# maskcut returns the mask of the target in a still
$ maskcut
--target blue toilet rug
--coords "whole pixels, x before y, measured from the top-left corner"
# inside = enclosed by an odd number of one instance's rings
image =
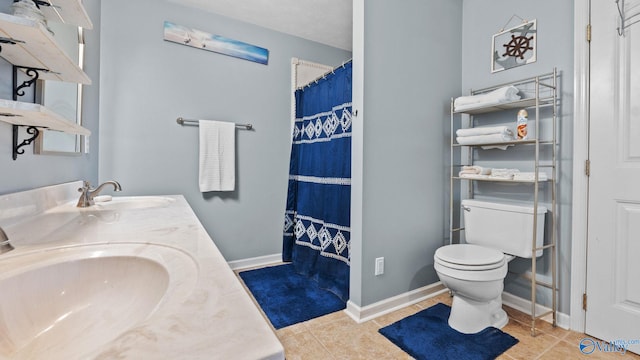
[[[455,330],[448,325],[448,319],[451,308],[445,304],[440,303],[401,320],[379,330],[379,332],[400,348],[418,360],[425,359],[487,360],[494,359],[517,343],[517,339],[494,327],[488,327],[475,334],[464,334]]]
[[[347,305],[338,296],[326,290],[321,289],[315,281],[303,275],[296,273],[291,263],[275,266],[240,272],[239,275],[247,286],[275,329],[278,329],[344,309]]]

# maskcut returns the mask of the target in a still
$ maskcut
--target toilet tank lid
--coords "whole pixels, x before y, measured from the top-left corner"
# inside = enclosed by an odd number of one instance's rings
[[[529,214],[533,214],[534,209],[533,204],[510,202],[486,201],[479,200],[473,199],[464,199],[461,203],[462,206],[466,206],[470,208],[476,207],[489,209],[523,213]],[[537,214],[543,214],[547,212],[547,208],[542,205],[538,205],[537,210]]]

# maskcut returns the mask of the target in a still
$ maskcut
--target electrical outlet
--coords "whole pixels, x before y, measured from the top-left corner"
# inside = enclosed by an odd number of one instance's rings
[[[383,274],[384,272],[384,257],[380,257],[375,259],[375,276],[378,276]]]

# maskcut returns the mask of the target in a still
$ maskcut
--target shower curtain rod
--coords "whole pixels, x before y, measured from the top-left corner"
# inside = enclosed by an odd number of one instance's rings
[[[188,124],[194,125],[198,125],[199,124],[199,120],[191,119],[187,119],[180,117],[179,116],[176,120],[177,123],[181,125]],[[250,124],[235,124],[236,127],[243,128],[247,130],[252,130],[254,125]]]
[[[340,67],[344,68],[346,64],[352,62],[352,59],[350,59],[345,61],[340,65],[326,72],[313,80],[312,80],[307,84],[303,86],[298,88],[299,89],[303,89],[307,87],[311,86],[312,82],[317,84],[321,79],[325,79],[328,74],[333,73],[334,73],[335,69],[339,68]]]

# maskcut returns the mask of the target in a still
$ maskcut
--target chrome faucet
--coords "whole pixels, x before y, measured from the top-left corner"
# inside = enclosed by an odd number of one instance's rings
[[[8,237],[2,228],[0,226],[0,254],[2,254],[10,251],[14,249],[14,248],[10,243]]]
[[[114,187],[114,191],[118,192],[121,191],[121,185],[116,181],[108,181],[103,183],[96,188],[92,189],[90,184],[87,180],[83,182],[83,187],[78,189],[78,192],[82,192],[77,204],[77,207],[88,207],[95,204],[94,197],[98,195],[103,189],[107,185],[111,185]]]

